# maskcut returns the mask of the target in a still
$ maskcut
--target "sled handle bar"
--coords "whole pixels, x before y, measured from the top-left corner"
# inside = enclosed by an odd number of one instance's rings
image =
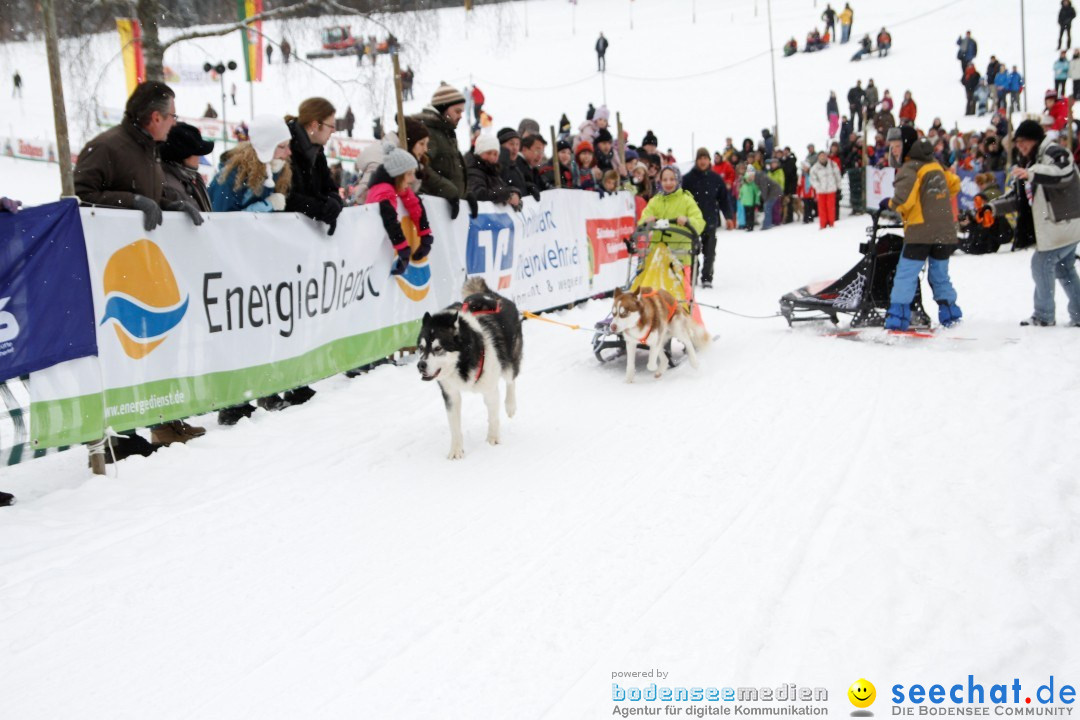
[[[671,221],[666,227],[656,225],[654,221],[650,221],[637,227],[636,232],[667,232],[678,235],[682,235],[691,240],[699,240],[699,235],[689,224],[685,226],[681,226]]]

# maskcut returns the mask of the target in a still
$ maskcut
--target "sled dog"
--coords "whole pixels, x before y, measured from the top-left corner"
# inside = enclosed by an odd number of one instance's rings
[[[644,287],[635,292],[615,291],[610,328],[612,332],[621,334],[626,344],[627,363],[626,382],[634,382],[636,350],[639,344],[647,346],[649,350],[648,370],[654,372],[656,378],[662,377],[668,365],[667,355],[663,351],[664,347],[671,338],[678,339],[684,346],[691,365],[696,369],[699,365],[696,351],[704,349],[709,341],[709,336],[706,330],[692,319],[688,311],[667,290]]]

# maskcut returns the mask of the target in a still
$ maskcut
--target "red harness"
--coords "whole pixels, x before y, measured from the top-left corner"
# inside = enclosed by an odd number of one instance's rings
[[[668,308],[668,313],[667,322],[670,322],[678,310],[678,303],[676,302],[668,303],[664,297],[660,296],[660,300]],[[650,292],[640,294],[642,299],[659,296],[659,291],[655,289]],[[645,335],[639,342],[643,344],[647,344],[648,339],[654,328],[650,327],[648,331]]]
[[[501,312],[502,308],[501,300],[498,300],[495,309],[478,311],[470,309],[467,301],[462,303],[461,312],[467,312],[476,316],[480,315],[495,314]],[[477,373],[474,382],[478,382],[483,372],[486,350],[482,350]]]

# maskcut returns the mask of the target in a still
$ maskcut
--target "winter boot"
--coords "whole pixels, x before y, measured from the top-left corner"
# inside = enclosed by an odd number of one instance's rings
[[[225,426],[232,426],[238,423],[242,419],[249,417],[255,412],[255,407],[249,403],[244,403],[239,405],[234,406],[220,410],[218,416],[218,424]]]
[[[906,331],[909,328],[911,319],[911,309],[909,304],[901,303],[892,303],[888,309],[884,325],[885,329],[890,330]]]
[[[1020,325],[1025,327],[1029,326],[1042,327],[1051,327],[1056,324],[1056,320],[1045,321],[1033,315],[1031,317],[1021,321]]]
[[[961,321],[962,315],[961,309],[953,302],[943,301],[939,301],[939,323],[946,328],[955,326]]]
[[[289,407],[290,404],[279,395],[276,394],[257,399],[257,406],[268,411],[279,411]]]
[[[168,446],[174,443],[185,443],[189,440],[201,437],[206,433],[204,428],[190,425],[183,421],[175,421],[155,426],[151,430],[151,442],[156,445]]]
[[[288,391],[284,395],[284,400],[291,406],[304,404],[314,396],[316,392],[308,386],[304,386]]]
[[[14,496],[8,493],[0,492],[0,507],[13,505],[16,501]]]
[[[111,464],[114,460],[119,461],[135,455],[147,457],[157,450],[158,446],[149,442],[133,430],[126,433],[129,437],[112,437],[111,446],[107,443],[104,450],[105,464]]]

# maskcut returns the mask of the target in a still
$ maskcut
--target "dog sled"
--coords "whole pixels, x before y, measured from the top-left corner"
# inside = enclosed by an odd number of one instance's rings
[[[627,242],[629,257],[626,282],[621,290],[635,292],[643,287],[663,290],[672,295],[680,305],[688,309],[696,321],[700,323],[700,312],[694,302],[694,290],[698,277],[698,257],[701,247],[700,238],[693,228],[664,220],[656,220],[637,227]],[[611,331],[612,317],[610,313],[605,319],[596,323],[592,344],[594,354],[598,361],[605,363],[622,356],[626,350],[626,343],[621,334]],[[670,366],[674,367],[669,344],[665,350]],[[661,237],[656,242],[652,241],[654,233]],[[639,348],[647,350],[647,346],[639,344]]]
[[[884,325],[886,311],[889,305],[892,285],[903,247],[903,236],[894,232],[903,227],[895,213],[876,211],[869,212],[873,223],[867,230],[868,240],[859,246],[862,259],[838,280],[806,285],[784,295],[780,300],[780,311],[791,327],[798,323],[828,321],[838,326],[840,314],[851,316],[850,328],[880,327]],[[930,326],[930,318],[922,307],[921,286],[916,292],[912,305],[912,327]]]

